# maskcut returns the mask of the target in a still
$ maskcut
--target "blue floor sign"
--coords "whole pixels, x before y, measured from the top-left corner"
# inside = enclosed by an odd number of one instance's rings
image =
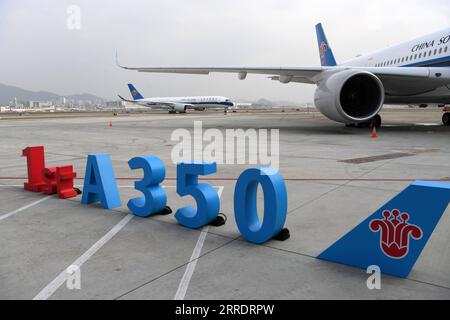
[[[372,265],[378,265],[383,273],[403,278],[407,278],[450,202],[450,183],[438,182],[427,182],[419,181],[412,184],[359,225],[318,256],[319,259],[330,261],[365,269]]]

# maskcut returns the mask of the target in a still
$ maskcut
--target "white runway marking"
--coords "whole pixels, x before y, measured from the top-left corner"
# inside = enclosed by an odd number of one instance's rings
[[[199,256],[200,256],[204,243],[209,230],[209,226],[205,226],[202,230],[189,262],[186,268],[186,270],[179,285],[178,289],[174,298],[174,300],[184,300],[189,284],[195,270]],[[218,193],[220,198],[222,194],[224,187],[220,186]]]
[[[14,215],[25,210],[30,208],[47,200],[53,196],[47,196],[37,201],[25,206],[11,212],[7,214],[0,216],[0,221],[1,221]]]
[[[88,260],[100,249],[109,241],[122,229],[123,229],[134,216],[135,215],[129,214],[124,218],[107,233],[81,256],[73,262],[70,266],[74,265],[80,267]],[[66,282],[67,278],[67,273],[65,268],[61,273],[40,292],[32,300],[46,300],[51,297],[62,284]]]
[[[419,126],[440,126],[440,124],[438,123],[417,123],[414,125]]]

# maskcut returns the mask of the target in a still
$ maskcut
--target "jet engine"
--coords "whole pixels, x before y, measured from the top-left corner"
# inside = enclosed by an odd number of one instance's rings
[[[188,106],[184,104],[175,104],[174,106],[174,110],[179,113],[186,113],[187,108]]]
[[[315,104],[319,111],[328,118],[335,121],[348,124],[368,122],[380,112],[384,104],[385,94],[384,86],[379,78],[373,74],[369,72],[354,70],[347,70],[331,74],[325,77],[318,83],[318,87],[315,93]]]

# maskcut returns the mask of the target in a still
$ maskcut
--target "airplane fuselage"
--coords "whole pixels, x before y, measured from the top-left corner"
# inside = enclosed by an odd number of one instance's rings
[[[378,68],[395,67],[420,67],[429,69],[430,76],[433,72],[433,68],[443,67],[450,68],[450,28],[409,41],[369,54],[361,56],[341,64],[341,66]],[[390,90],[386,92],[385,103],[396,104],[450,104],[450,83],[443,83],[437,89],[430,80],[430,88],[424,85],[423,81],[417,81],[417,86],[410,82],[406,85],[401,82],[393,80]]]
[[[136,100],[137,103],[141,104],[151,104],[150,106],[157,108],[158,107],[163,107],[163,104],[168,103],[177,103],[182,104],[191,105],[198,109],[215,108],[230,108],[234,106],[234,104],[229,98],[218,96],[198,96],[194,97],[170,97],[158,98],[160,97],[152,98],[148,98]],[[162,105],[158,105],[159,102]]]

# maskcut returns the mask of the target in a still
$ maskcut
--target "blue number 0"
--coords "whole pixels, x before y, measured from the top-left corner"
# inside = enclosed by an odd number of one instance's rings
[[[135,181],[135,189],[143,193],[144,197],[135,198],[130,200],[127,205],[130,211],[131,211],[136,215],[142,217],[148,217],[163,210],[166,206],[167,202],[167,196],[165,191],[159,184],[165,179],[165,168],[163,162],[157,157],[147,156],[145,157],[137,157],[132,159],[128,162],[129,166],[132,170],[143,169],[144,176],[142,181]]]
[[[189,228],[196,229],[208,224],[217,218],[220,208],[220,200],[217,192],[210,184],[198,184],[198,175],[207,175],[216,173],[217,169],[216,163],[180,163],[177,167],[177,193],[181,196],[191,195],[195,199],[197,206],[197,210],[190,206],[185,207],[180,209],[176,212],[175,217],[181,225]]]
[[[252,243],[261,244],[271,239],[275,236],[282,230],[286,220],[287,210],[287,193],[284,181],[278,170],[266,167],[259,167],[261,168],[249,169],[242,173],[237,182],[234,195],[234,205],[235,217],[238,228],[244,238]],[[264,215],[263,224],[259,221],[256,202],[257,190],[260,183],[264,193]]]

